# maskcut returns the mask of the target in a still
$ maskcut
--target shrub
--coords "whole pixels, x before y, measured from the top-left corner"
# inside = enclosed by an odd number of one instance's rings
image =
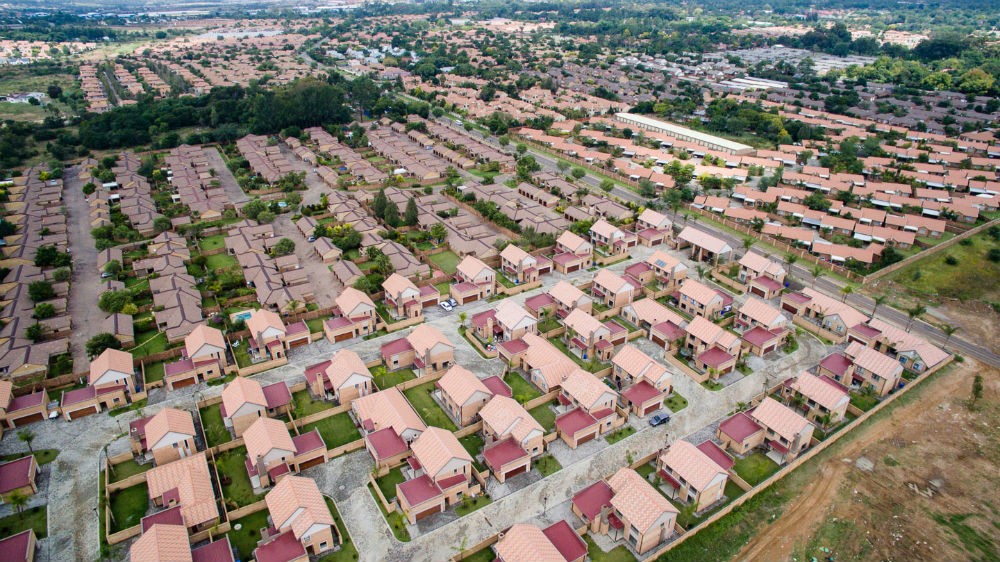
[[[945,259],[946,264],[951,266],[955,266],[959,264],[959,260],[955,257],[951,255],[947,255]]]
[[[1000,248],[991,248],[987,253],[987,257],[990,261],[995,262],[1000,262]]]

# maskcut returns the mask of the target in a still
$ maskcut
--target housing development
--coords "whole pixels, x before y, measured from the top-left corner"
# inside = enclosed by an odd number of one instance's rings
[[[997,387],[996,317],[1000,304],[1000,157],[997,13],[963,5],[938,23],[908,5],[898,18],[877,6],[745,6],[714,0],[697,9],[686,5],[340,3],[298,6],[170,5],[17,7],[16,18],[0,15],[0,425],[0,559],[5,561],[128,560],[133,562],[474,561],[527,562],[856,559],[996,559],[996,512],[984,489],[995,470]],[[899,420],[919,409],[950,418],[953,429],[902,435]],[[949,455],[903,452],[955,437]],[[865,526],[894,513],[914,526]],[[874,495],[858,495],[870,478],[887,478]],[[954,455],[983,463],[959,472]]]

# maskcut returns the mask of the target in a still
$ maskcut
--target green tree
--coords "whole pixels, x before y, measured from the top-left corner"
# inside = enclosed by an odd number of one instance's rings
[[[24,334],[25,338],[35,343],[42,339],[46,330],[44,325],[36,322],[26,328]]]
[[[27,496],[22,492],[18,490],[10,494],[8,501],[14,509],[16,513],[21,514],[28,502]]]
[[[254,199],[244,204],[244,205],[241,209],[242,214],[249,219],[256,220],[261,213],[267,210],[267,204],[259,199]]]
[[[33,315],[37,320],[46,319],[55,316],[56,312],[55,308],[52,304],[43,302],[35,305]]]
[[[387,225],[394,228],[399,226],[401,223],[400,213],[398,207],[394,201],[390,201],[385,210],[384,220]]]
[[[95,335],[88,340],[85,345],[85,350],[89,358],[93,359],[101,354],[105,349],[113,349],[117,350],[122,348],[121,342],[111,333],[104,332]]]
[[[46,301],[55,297],[56,295],[55,291],[51,283],[47,281],[34,281],[29,284],[28,289],[28,297],[34,302]]]
[[[92,194],[96,191],[96,185],[92,182],[88,182],[82,186],[82,192],[88,196]]]
[[[404,215],[404,224],[408,226],[414,226],[418,223],[419,213],[417,205],[414,198],[411,197],[407,202]]]
[[[600,183],[599,188],[606,192],[609,192],[613,190],[615,184],[612,180],[608,179],[603,179]]]
[[[29,454],[33,455],[33,451],[32,444],[36,436],[34,432],[30,429],[26,428],[18,431],[17,436],[20,441],[26,444],[29,450]]]
[[[121,262],[118,260],[111,259],[104,265],[103,272],[117,279],[121,273],[123,269]]]
[[[579,180],[586,176],[586,172],[583,168],[579,167],[574,167],[571,174],[574,179]]]
[[[109,314],[121,312],[125,305],[131,302],[131,294],[127,291],[107,291],[101,294],[99,298],[98,305],[101,310]]]
[[[286,256],[292,254],[295,250],[295,242],[288,238],[281,238],[272,249],[273,256]]]
[[[71,258],[69,254],[65,252],[61,252],[53,245],[45,245],[39,247],[36,252],[34,262],[36,266],[41,267],[55,266],[56,267],[63,267],[71,265]]]
[[[906,331],[909,332],[914,321],[920,316],[924,314],[927,310],[925,306],[921,304],[917,304],[907,310],[907,314],[909,318],[906,328]]]
[[[378,218],[384,218],[386,209],[388,205],[389,201],[385,193],[384,188],[380,188],[373,200],[372,205],[373,214]]]
[[[975,409],[978,402],[981,398],[983,393],[983,379],[981,374],[977,374],[974,376],[973,383],[969,403],[969,409]]]
[[[447,235],[447,228],[441,223],[436,223],[430,227],[430,235],[440,244],[444,240]]]
[[[155,218],[153,224],[155,233],[161,233],[172,229],[172,223],[170,219],[166,217],[160,217]]]

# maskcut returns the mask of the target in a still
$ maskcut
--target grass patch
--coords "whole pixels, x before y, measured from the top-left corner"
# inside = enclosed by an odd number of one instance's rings
[[[595,360],[585,360],[571,352],[564,341],[559,337],[555,337],[548,340],[565,355],[575,362],[583,369],[593,373],[601,370],[611,365],[608,363],[602,363]]]
[[[220,235],[209,236],[200,240],[199,245],[203,252],[211,251],[224,248],[226,235],[224,234],[218,234]]]
[[[389,372],[385,366],[379,365],[371,370],[375,384],[379,390],[384,390],[395,386],[403,382],[415,379],[416,375],[412,369],[405,368]]]
[[[375,491],[369,482],[368,487],[373,496],[374,500],[378,506],[391,530],[396,539],[402,542],[409,542],[410,538],[402,514],[397,511],[390,513],[387,512],[379,499],[375,495]]]
[[[115,533],[139,524],[146,513],[149,505],[147,484],[145,482],[114,492],[110,493],[110,506],[113,517],[111,524],[111,533]]]
[[[445,273],[450,274],[454,274],[457,270],[457,266],[460,261],[459,256],[450,250],[446,250],[446,251],[429,256],[428,259],[433,265]]]
[[[358,556],[356,548],[340,515],[333,500],[328,497],[324,497],[327,506],[340,533],[343,542],[340,548],[335,552],[322,556],[318,562],[338,562],[349,561],[353,562],[357,560]]]
[[[216,465],[221,483],[222,493],[227,505],[231,503],[238,507],[243,507],[258,501],[262,497],[255,494],[245,467],[245,461],[247,454],[245,446],[224,452],[216,457]]]
[[[311,333],[318,333],[323,332],[323,326],[325,319],[323,318],[313,318],[315,319],[306,320],[305,322],[309,329]]]
[[[713,392],[722,390],[725,386],[720,383],[711,379],[709,379],[701,383],[703,387]]]
[[[522,404],[539,397],[542,396],[542,392],[529,382],[520,374],[515,372],[510,372],[504,380],[511,389],[513,398],[517,401]]]
[[[635,325],[629,322],[620,316],[616,316],[611,319],[611,321],[623,327],[630,333],[635,332],[639,330]]]
[[[430,382],[408,389],[403,393],[407,399],[427,425],[438,427],[450,431],[456,431],[457,427],[433,398],[431,394],[435,389],[435,382]]]
[[[169,343],[165,332],[150,331],[148,332],[143,332],[137,335],[136,341],[139,342],[136,346],[129,350],[134,357],[140,358],[165,351],[169,348]]]
[[[450,295],[450,282],[442,282],[434,285],[437,290],[438,290],[440,294],[445,295]]]
[[[263,510],[244,517],[232,522],[233,530],[228,533],[228,537],[232,546],[238,551],[240,560],[250,560],[258,542],[261,538],[260,529],[269,527],[267,519],[269,514],[267,510]],[[237,525],[241,526],[239,530],[234,530]]]
[[[605,439],[608,444],[613,444],[630,436],[636,432],[635,428],[632,426],[627,424],[606,435]]]
[[[55,460],[59,453],[59,449],[40,449],[33,452],[37,465],[41,466],[50,463]],[[24,453],[17,453],[0,456],[0,463],[4,463],[16,460],[28,455]]]
[[[485,494],[482,494],[472,499],[467,496],[456,506],[455,511],[458,516],[465,516],[492,503],[492,499]]]
[[[199,412],[201,417],[203,430],[207,443],[209,447],[214,447],[230,441],[232,438],[224,423],[219,403],[200,408]]]
[[[733,469],[742,479],[751,485],[755,486],[766,479],[779,470],[779,466],[764,454],[760,452],[754,452],[741,459],[736,459]]]
[[[850,403],[856,407],[864,411],[868,411],[869,410],[879,403],[879,398],[874,394],[869,394],[857,392],[850,392]]]
[[[152,464],[139,464],[134,459],[130,459],[125,462],[113,465],[108,479],[112,483],[118,482],[125,479],[145,472],[152,468]]]
[[[550,476],[562,468],[561,464],[550,454],[545,454],[537,459],[534,463],[534,468],[544,477]]]
[[[384,498],[390,502],[397,496],[396,486],[405,482],[405,478],[401,471],[401,467],[397,467],[390,470],[386,475],[376,478],[376,483]]]
[[[165,375],[165,362],[162,361],[154,363],[145,366],[145,380],[147,384],[162,381]]]
[[[305,433],[317,429],[322,437],[328,449],[342,446],[357,440],[361,437],[348,412],[343,412],[306,425],[300,428],[300,433]]]
[[[495,554],[489,546],[488,546],[463,559],[463,562],[493,562],[496,558]]]
[[[609,552],[605,552],[599,548],[589,536],[585,536],[584,539],[587,545],[588,559],[594,562],[635,562],[636,558],[632,555],[624,545],[618,545]]]
[[[529,410],[529,414],[542,426],[546,433],[551,433],[555,428],[555,421],[556,415],[554,410],[546,403]]]
[[[143,398],[130,404],[109,411],[109,416],[114,417],[118,416],[125,413],[139,410],[143,408],[147,405],[147,399]]]
[[[484,445],[484,441],[478,433],[473,433],[459,439],[459,441],[463,447],[470,455],[473,459],[474,466],[478,471],[482,472],[487,468],[475,458],[481,453]]]
[[[215,271],[232,267],[239,267],[239,262],[235,257],[224,252],[222,253],[206,256],[205,257],[206,270],[211,271]]]
[[[553,316],[549,316],[538,322],[537,326],[539,333],[547,333],[553,330],[558,329],[561,325],[557,319]]]
[[[294,416],[298,419],[324,411],[333,407],[332,404],[323,400],[316,400],[307,388],[292,394]]]
[[[34,530],[37,539],[41,539],[47,537],[47,507],[43,505],[24,510],[20,513],[16,513],[0,519],[0,537],[8,537],[24,531],[30,528]]]
[[[676,413],[687,407],[688,403],[687,399],[677,392],[675,391],[664,400],[664,405],[674,413]]]
[[[956,535],[967,552],[976,556],[981,554],[980,560],[999,560],[1000,556],[993,540],[988,535],[984,535],[964,522],[969,518],[977,514],[933,514],[933,519]]]
[[[945,297],[963,300],[974,300],[995,301],[1000,299],[1000,287],[995,281],[1000,275],[1000,263],[990,261],[987,257],[989,251],[1000,246],[1000,242],[994,240],[985,232],[969,238],[973,243],[969,245],[956,244],[935,254],[927,256],[891,274],[887,278],[903,286],[916,297]],[[954,265],[950,265],[945,261],[949,256],[958,262]]]

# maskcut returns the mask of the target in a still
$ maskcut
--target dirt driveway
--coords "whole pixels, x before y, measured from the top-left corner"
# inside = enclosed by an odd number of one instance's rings
[[[76,372],[79,372],[88,362],[85,350],[85,345],[89,338],[100,332],[105,315],[97,306],[101,290],[100,273],[97,268],[98,251],[90,234],[90,223],[89,208],[86,198],[81,189],[84,182],[78,177],[79,169],[74,166],[66,171],[64,183],[64,203],[66,208],[69,238],[69,249],[72,255],[72,278],[68,306],[73,328],[70,338],[70,344]]]

